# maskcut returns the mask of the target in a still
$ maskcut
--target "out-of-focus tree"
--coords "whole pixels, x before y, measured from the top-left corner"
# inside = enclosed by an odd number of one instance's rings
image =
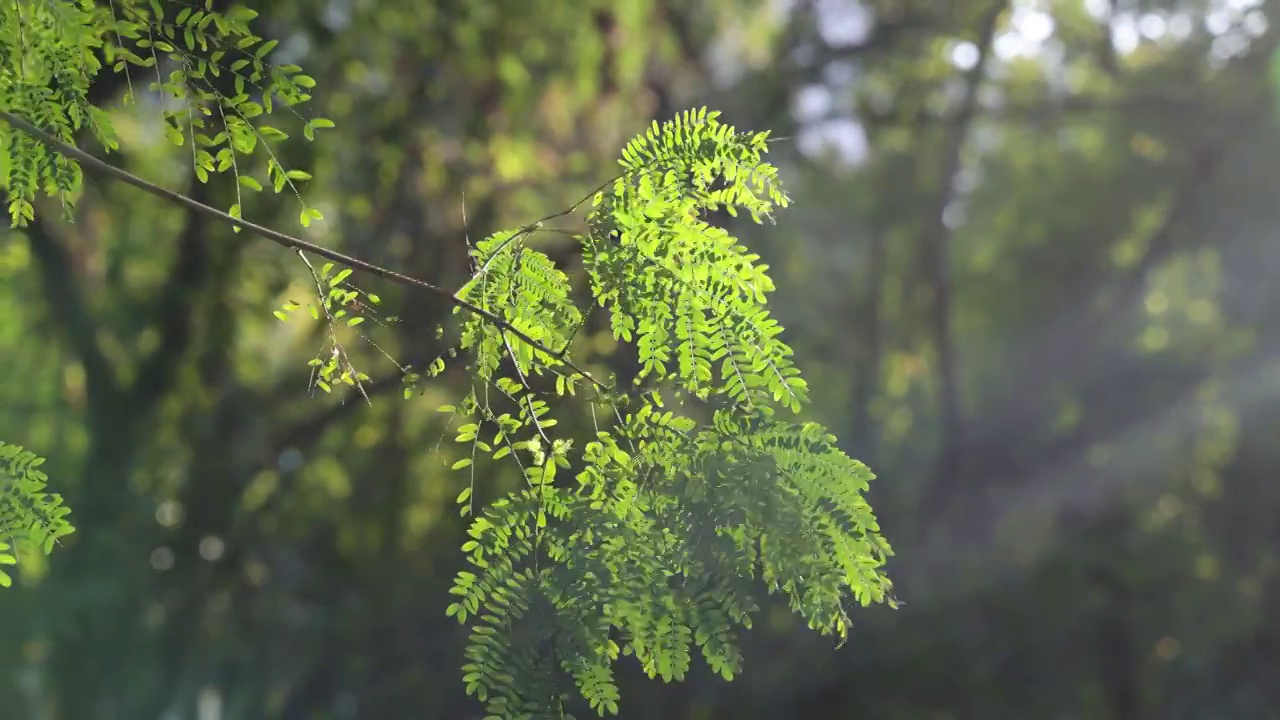
[[[767,615],[748,641],[745,682],[725,685],[713,679],[627,695],[624,717],[1123,718],[1267,717],[1280,700],[1280,569],[1275,476],[1277,404],[1277,138],[1269,68],[1280,18],[1276,3],[1233,0],[1063,0],[980,2],[829,0],[783,4],[638,2],[585,4],[331,2],[258,3],[282,48],[327,82],[325,108],[353,142],[291,151],[316,169],[312,193],[333,223],[324,240],[447,283],[465,276],[466,239],[563,205],[600,176],[617,144],[652,117],[703,102],[727,109],[733,122],[793,138],[774,149],[803,204],[763,235],[740,231],[774,266],[783,316],[827,424],[886,480],[872,494],[900,558],[892,567],[905,609],[864,619],[842,651],[805,636],[785,614]],[[431,706],[442,717],[462,716],[453,658],[461,638],[437,611],[453,570],[451,488],[428,454],[442,422],[416,404],[328,405],[299,397],[310,338],[289,338],[258,311],[305,281],[272,254],[235,236],[212,252],[182,237],[215,230],[112,185],[95,186],[75,229],[43,224],[0,241],[1,342],[11,371],[0,384],[0,435],[49,449],[81,521],[113,539],[79,576],[54,564],[37,588],[4,594],[0,635],[4,695],[64,703],[62,717],[149,717],[221,696],[224,717],[397,717]],[[129,167],[182,188],[181,167],[141,141],[155,134],[118,109]],[[132,390],[113,401],[94,400],[104,372]],[[407,335],[388,350],[409,358],[434,348]],[[405,325],[433,323],[437,309],[408,305]],[[290,222],[294,213],[265,204],[253,213]]]
[[[244,557],[226,555],[230,538],[232,550],[244,550],[259,540],[264,552],[279,551],[281,538],[272,532],[266,540],[255,536],[269,521],[260,511],[271,502],[274,488],[253,492],[259,483],[272,480],[270,475],[258,472],[255,478],[246,473],[262,463],[262,435],[278,431],[277,419],[246,425],[240,413],[257,403],[248,391],[252,383],[242,382],[243,372],[272,380],[289,379],[289,369],[278,362],[295,348],[326,333],[274,332],[239,314],[230,297],[265,299],[294,290],[281,268],[271,266],[268,255],[260,255],[251,268],[239,264],[255,248],[242,241],[212,249],[209,236],[217,231],[207,220],[214,212],[199,201],[214,192],[204,185],[213,172],[230,169],[235,175],[234,202],[225,220],[270,206],[245,201],[240,186],[257,189],[257,183],[235,161],[250,156],[255,135],[261,141],[268,128],[252,129],[250,103],[244,102],[244,76],[236,70],[246,62],[252,62],[255,80],[263,74],[258,61],[277,41],[265,42],[250,60],[238,60],[230,68],[234,99],[204,77],[206,64],[170,47],[169,42],[178,43],[173,29],[162,21],[163,4],[151,3],[155,15],[143,17],[130,2],[109,10],[86,4],[62,8],[34,7],[26,16],[16,9],[5,12],[0,28],[5,36],[4,54],[14,65],[3,69],[15,80],[5,89],[3,118],[10,132],[6,136],[7,187],[15,226],[22,227],[41,271],[41,289],[45,292],[45,307],[61,327],[82,373],[86,445],[82,458],[87,482],[66,485],[73,505],[85,505],[78,522],[87,541],[72,542],[67,561],[43,577],[38,566],[25,577],[34,583],[26,596],[40,602],[42,618],[51,621],[51,627],[38,627],[18,635],[26,644],[49,656],[19,661],[29,669],[35,685],[28,683],[25,705],[56,717],[112,717],[119,713],[147,715],[166,710],[166,704],[192,695],[182,684],[190,676],[222,675],[227,671],[210,671],[221,652],[232,652],[236,640],[230,615],[247,603],[237,604],[236,591],[244,591],[243,579],[235,576],[256,570],[258,582],[249,579],[249,585],[263,585],[274,574],[275,557],[263,560],[245,552]],[[764,429],[772,426],[766,392],[796,411],[803,400],[804,383],[794,374],[789,349],[774,337],[776,327],[759,306],[770,283],[750,266],[750,257],[733,259],[743,251],[725,233],[702,223],[690,223],[699,206],[746,209],[757,221],[777,204],[786,204],[785,194],[772,184],[773,168],[760,163],[767,134],[739,135],[726,125],[724,133],[717,130],[715,117],[694,112],[628,145],[622,163],[629,171],[642,173],[650,157],[679,164],[683,152],[688,154],[688,161],[678,169],[656,168],[656,179],[625,176],[615,181],[612,192],[594,194],[595,210],[589,216],[591,241],[609,243],[610,227],[618,237],[613,250],[584,250],[585,268],[595,284],[592,293],[612,313],[613,334],[630,340],[629,323],[634,329],[644,374],[668,377],[661,364],[668,350],[663,344],[683,329],[698,333],[671,351],[679,358],[680,389],[706,401],[701,359],[688,355],[686,346],[712,329],[696,319],[719,317],[725,307],[735,316],[734,337],[726,337],[718,346],[729,353],[725,381],[738,382],[737,389],[722,394],[728,404],[715,410],[716,431],[729,441],[737,424],[765,433],[748,442],[766,450],[775,444],[787,459],[777,460],[790,473],[806,460],[808,447],[831,456],[817,459],[819,471],[832,475],[808,486],[801,482],[791,497],[804,500],[795,504],[782,495],[764,502],[769,513],[800,511],[790,524],[769,530],[770,542],[762,543],[760,550],[746,549],[742,559],[754,566],[759,561],[763,578],[778,585],[814,628],[842,633],[847,620],[838,596],[849,585],[863,602],[884,597],[880,589],[862,582],[873,572],[864,560],[841,550],[835,558],[800,549],[806,536],[819,541],[829,535],[839,548],[862,547],[863,540],[842,537],[846,525],[869,533],[867,551],[879,558],[872,565],[879,565],[888,546],[878,547],[873,520],[860,497],[860,476],[866,470],[832,448],[826,433],[817,425],[795,426],[794,431],[778,427],[779,433]],[[93,22],[107,22],[119,37],[135,39],[146,59],[121,49],[113,43],[105,48],[108,63],[118,55],[125,58],[115,69],[122,70],[125,99],[134,100],[129,64],[139,69],[153,67],[157,78],[153,91],[162,91],[146,98],[152,105],[163,105],[167,99],[187,104],[187,111],[165,111],[161,127],[177,144],[190,144],[195,182],[186,195],[175,194],[113,169],[72,148],[74,128],[90,127],[108,149],[119,149],[115,130],[132,119],[145,134],[145,118],[123,112],[109,122],[96,105],[110,100],[109,91],[86,84],[91,72],[77,73],[66,57],[77,56],[85,63],[97,63]],[[74,158],[174,202],[186,215],[172,271],[149,276],[146,262],[135,265],[132,248],[111,252],[116,239],[105,233],[93,238],[100,247],[79,248],[84,257],[77,257],[75,239],[86,240],[72,227],[51,225],[31,205],[42,187],[64,199],[64,208],[70,208],[68,195],[81,189]],[[661,632],[653,640],[647,639],[644,628],[669,626],[708,648],[708,659],[720,675],[732,676],[737,671],[736,650],[723,657],[711,645],[723,644],[717,637],[707,638],[703,621],[689,621],[689,628],[675,616],[689,613],[674,607],[669,618],[654,618],[669,601],[661,594],[673,592],[657,566],[622,580],[637,596],[618,595],[619,589],[599,588],[598,609],[590,602],[578,612],[605,611],[607,621],[616,624],[628,612],[638,618],[626,648],[649,664],[648,674],[676,680],[684,675],[684,649],[669,646]],[[463,300],[463,294],[449,296],[450,304],[474,314],[484,321],[463,326],[462,347],[478,351],[473,364],[479,382],[491,383],[508,353],[516,374],[505,381],[523,386],[524,392],[534,393],[520,367],[535,362],[534,347],[557,363],[567,350],[546,350],[530,333],[544,337],[544,343],[567,344],[578,332],[577,323],[557,331],[529,324],[536,312],[520,305],[527,300],[515,296],[506,320],[494,319],[495,310],[477,310],[475,304],[488,299]],[[558,283],[565,285],[554,292],[566,304],[569,285],[551,261],[531,248],[510,250],[509,236],[491,236],[489,240],[472,245],[463,226],[462,243],[458,245],[474,266],[465,270],[476,287],[466,298],[487,292],[490,284],[510,283],[513,294],[523,285],[505,275],[522,274],[523,283]],[[287,682],[300,667],[293,656],[276,666],[269,654],[255,658],[260,665],[233,664],[232,679],[213,677],[196,696],[200,705],[238,700],[242,712],[278,712],[284,716],[311,713],[287,697],[277,703],[272,680]],[[465,127],[461,138],[468,140],[457,159],[472,170],[491,173],[502,185],[507,182],[518,207],[520,182],[538,176],[520,167],[521,144],[536,144],[537,133],[524,138],[532,122],[508,137],[502,124],[478,123],[479,129]],[[631,451],[652,459],[659,474],[675,477],[678,465],[714,451],[723,444],[708,437],[689,438],[695,444],[679,451],[669,430],[684,422],[683,418],[672,424],[670,413],[654,415],[651,422],[644,411],[617,418],[629,432],[640,429]],[[604,259],[617,255],[624,260],[629,246],[646,241],[645,223],[655,221],[660,210],[679,220],[672,242],[697,240],[690,232],[706,233],[702,240],[720,246],[714,253],[697,247],[697,241],[685,255],[665,253],[676,266],[682,259],[686,268],[667,268],[651,278],[643,272],[634,275],[616,261],[606,268]],[[501,100],[510,101],[509,111],[534,121],[544,97],[535,101],[518,91],[529,78],[529,69],[500,51],[483,62],[471,63],[467,54],[449,55],[452,60],[461,60],[464,77],[473,71],[501,71],[492,77],[468,77],[467,89],[489,82]],[[705,300],[678,291],[671,301],[680,315],[679,329],[663,330],[665,303],[645,298],[645,293],[671,284],[662,273],[681,275],[687,271],[749,275],[753,284],[744,302],[737,284],[714,283],[707,289],[717,308],[701,304]],[[485,612],[503,616],[503,604],[477,605],[486,601],[471,585],[481,588],[492,582],[512,584],[520,575],[494,575],[504,564],[500,545],[507,541],[495,530],[498,545],[483,536],[483,520],[478,520],[471,530],[489,555],[483,557],[477,550],[471,560],[479,568],[491,567],[481,583],[468,583],[463,572],[454,590],[467,590],[463,601],[450,609],[461,621],[468,613],[490,621]],[[207,34],[204,19],[213,22],[219,33],[212,40],[234,43],[237,32],[246,37],[235,44],[241,51],[262,42],[242,29],[246,13],[238,6],[212,15],[183,8],[174,20],[189,49],[205,44]],[[491,43],[517,39],[508,37],[505,24],[486,12],[475,15],[471,5],[440,30],[455,33],[459,51],[491,50]],[[405,533],[351,535],[347,532],[363,518],[341,514],[331,520],[339,535],[332,553],[355,561],[364,553],[385,554],[404,549]],[[201,311],[212,336],[210,345],[197,356],[188,378],[195,396],[205,395],[209,404],[204,410],[215,418],[214,425],[183,429],[182,424],[200,414],[198,409],[166,401],[180,399],[183,357],[197,339],[192,327]],[[630,544],[608,551],[614,554],[633,552],[640,563],[664,563],[662,548],[682,533],[700,533],[698,522],[675,534],[655,525],[655,532],[634,528]],[[499,689],[484,677],[495,672],[516,672],[515,666],[492,666],[499,659],[473,638],[467,653],[473,662],[468,683],[494,693]],[[289,105],[299,98],[297,87],[312,87],[314,80],[301,84],[302,76],[287,80],[283,77],[296,71],[279,64],[271,70],[272,80],[289,87],[262,89],[261,105],[251,104],[254,112],[270,111],[272,95]],[[266,150],[269,180],[275,181],[277,193],[292,182],[312,179],[307,173],[284,170],[293,166],[289,154],[299,149]],[[314,413],[299,426],[286,423],[285,440],[294,442],[284,449],[302,455],[296,446],[316,440],[289,434],[301,429],[318,435],[338,415],[341,406],[320,413],[320,427],[312,420]],[[199,556],[212,565],[194,578],[185,577],[174,567],[178,558],[173,546],[184,540],[196,546]],[[282,237],[256,227],[249,229],[271,236],[288,247],[375,270],[375,275],[392,275],[369,264],[351,261],[318,245]],[[547,551],[547,562],[573,554],[572,546],[606,540],[606,524],[563,538],[564,547]],[[231,638],[231,646],[202,653],[193,667],[181,664],[174,651],[180,644]],[[427,349],[415,346],[415,335],[399,337],[394,344],[369,343],[374,355],[391,359]],[[729,489],[741,494],[741,501],[724,495],[724,501],[744,502],[745,525],[734,532],[754,538],[764,530],[750,527],[758,516],[748,485]],[[632,87],[645,79],[625,54],[617,58],[619,78],[606,74],[602,82]],[[138,566],[134,538],[140,534],[147,545],[165,536],[173,538],[150,553],[152,569],[165,574],[157,576]],[[246,339],[253,352],[265,354],[279,364],[263,374],[261,365],[238,366],[237,352]],[[104,250],[112,261],[100,283],[87,282],[95,274],[75,263]],[[506,416],[495,418],[473,386],[469,401],[471,410],[512,433],[522,424],[505,425]],[[224,132],[215,135],[196,132],[201,122],[191,108],[197,106],[208,114],[219,112]],[[587,510],[591,499],[565,495],[549,512],[567,521],[576,502]],[[525,491],[512,503],[485,511],[497,523],[501,514],[517,508],[526,496],[543,500],[558,493]],[[747,624],[743,612],[751,603],[738,589],[724,589],[734,617]],[[534,464],[546,466],[547,472],[561,464],[560,442],[552,459],[529,440]],[[509,262],[492,262],[504,252],[520,255],[529,262],[539,260],[545,271],[540,274]],[[325,480],[345,483],[345,473],[369,468],[349,468],[330,456]],[[720,459],[706,458],[728,476],[738,473],[723,463],[742,458],[747,446],[727,446],[733,452]],[[115,653],[117,661],[108,672],[94,674],[92,651]],[[312,680],[331,686],[331,671],[322,665],[297,688],[305,692],[320,691],[310,686]],[[325,282],[336,287],[342,276],[331,279],[327,268],[318,274],[311,269],[302,285],[313,281],[323,296]],[[602,501],[604,515],[617,513],[619,518],[630,518],[634,512],[612,508],[619,488],[607,491]],[[633,27],[636,16],[619,23],[606,11],[590,17],[594,25]],[[681,512],[679,499],[673,503],[643,497],[633,500],[636,509],[662,506]],[[616,712],[611,694],[582,685],[593,705],[605,704]],[[494,203],[495,195],[479,198],[484,220],[504,217]],[[606,441],[606,460],[623,454],[591,416],[599,440]],[[335,338],[328,302],[324,305],[334,355],[351,364]],[[846,517],[833,524],[819,517],[828,499]],[[560,612],[582,604],[562,590],[543,599],[565,604]],[[196,293],[203,280],[218,300],[201,308]],[[335,649],[322,662],[348,664],[357,662],[349,653]],[[196,76],[206,80],[211,94],[192,97],[195,92],[186,83]],[[171,419],[177,427],[171,438],[151,429],[157,420]],[[650,577],[663,588],[658,594],[649,594],[634,582]],[[285,555],[281,562],[293,561],[297,575],[307,576],[310,562]],[[285,589],[284,607],[296,609],[300,586]],[[712,192],[703,180],[716,173],[723,174],[727,185]],[[169,615],[198,625],[195,629],[165,627]],[[354,195],[338,184],[327,200],[332,204]],[[478,115],[491,115],[499,107],[491,96],[481,103]],[[311,378],[311,385],[327,390],[327,367]],[[509,332],[528,346],[528,352],[516,352],[503,332]],[[640,3],[623,9],[647,15],[662,9]],[[362,398],[396,383],[376,382],[371,388],[359,387]],[[526,418],[545,440],[550,422]],[[238,475],[248,484],[216,489],[215,485]],[[304,203],[304,227],[322,216]],[[326,483],[335,500],[344,501],[349,490]],[[553,17],[548,29],[563,30],[563,24],[578,16]],[[142,629],[121,621],[122,617],[155,620]],[[47,81],[70,99],[49,101]],[[171,69],[158,60],[154,48],[177,60]],[[780,570],[779,562],[803,562],[803,571]],[[154,314],[153,323],[133,327],[124,322]],[[316,528],[315,507],[301,524],[313,532]],[[384,511],[369,524],[376,526],[378,519],[402,525],[405,518],[388,518]],[[624,562],[614,557],[596,557],[602,568]],[[415,257],[395,257],[397,267],[414,266]],[[498,324],[498,348],[490,347],[492,324]],[[815,593],[799,585],[817,581],[825,588]],[[492,155],[493,145],[512,142],[514,147]],[[684,191],[680,174],[694,178],[694,186]],[[587,446],[587,455],[600,455],[600,441]],[[150,283],[159,287],[150,295],[135,292]],[[448,132],[433,138],[433,145],[447,145]],[[210,153],[232,137],[227,149],[214,158]],[[168,477],[158,477],[149,462],[158,462]],[[533,299],[550,300],[545,288],[532,293]],[[814,535],[805,529],[816,522],[826,529]],[[721,258],[722,266],[701,264],[704,258]],[[406,499],[401,493],[392,512],[402,511]],[[80,292],[78,285],[96,284],[93,294]],[[741,572],[741,561],[725,560],[726,566]],[[592,378],[570,362],[567,365],[581,378]],[[403,477],[413,471],[408,465],[393,468]],[[186,584],[167,588],[165,580],[182,579]],[[414,250],[421,242],[417,238],[408,238],[407,249]],[[438,457],[430,452],[415,452],[413,459]],[[424,281],[401,282],[401,285],[436,286]],[[241,682],[238,692],[230,693],[225,685]],[[627,299],[627,307],[613,308],[619,297]],[[449,249],[433,256],[434,260],[448,259]],[[737,419],[733,407],[742,407],[748,412]],[[690,204],[673,196],[690,192]],[[535,602],[506,594],[506,601]],[[136,606],[149,595],[154,601],[142,608]],[[110,322],[113,309],[119,316],[119,327]],[[243,428],[252,435],[238,439],[236,431]],[[380,304],[371,292],[358,296]],[[720,297],[722,287],[731,290],[732,298]],[[59,38],[56,34],[84,32],[75,37]],[[313,495],[309,488],[296,488],[295,493]],[[718,512],[712,505],[693,513]],[[608,283],[634,284],[611,290]],[[156,166],[168,159],[153,153]],[[510,388],[503,389],[503,377],[495,386],[510,395]],[[217,63],[222,50],[216,50],[210,60]],[[538,510],[538,528],[543,526],[542,508]],[[298,306],[290,300],[284,303],[287,311]],[[564,394],[564,382],[557,383],[557,394]],[[540,577],[550,569],[529,570]],[[51,688],[40,687],[45,678],[51,679]],[[591,664],[602,658],[576,658]],[[301,468],[300,473],[314,474],[315,468]],[[237,447],[237,443],[256,443],[256,447]],[[695,615],[714,611],[700,606]],[[583,70],[580,64],[570,63],[570,70]],[[438,341],[425,346],[439,352]],[[182,536],[198,529],[203,536]],[[403,220],[403,212],[395,213],[395,223]],[[590,476],[579,477],[588,486],[592,484]],[[161,74],[172,70],[168,84]],[[637,311],[652,309],[653,318]],[[831,571],[846,577],[836,582]],[[146,453],[162,451],[154,460]],[[532,681],[532,676],[516,681],[522,684]],[[328,561],[327,546],[319,552]],[[489,710],[503,713],[493,702]],[[307,122],[309,132],[319,121]],[[253,395],[270,387],[255,387]],[[632,207],[639,197],[646,204]],[[643,546],[656,538],[653,549]],[[843,485],[833,484],[836,479],[848,480]],[[275,140],[286,136],[274,130]],[[537,415],[532,401],[528,412]],[[656,435],[642,429],[651,425]],[[497,590],[485,589],[497,599]],[[242,390],[244,398],[232,400]]]

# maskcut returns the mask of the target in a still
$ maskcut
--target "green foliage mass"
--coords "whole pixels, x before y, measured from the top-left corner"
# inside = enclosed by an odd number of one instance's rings
[[[454,356],[464,357],[473,389],[458,403],[440,409],[463,419],[455,438],[467,454],[453,466],[471,475],[458,500],[463,514],[474,516],[463,551],[471,568],[457,575],[448,614],[471,628],[463,672],[468,691],[485,702],[491,717],[566,717],[577,693],[600,715],[619,711],[612,666],[622,655],[632,655],[652,678],[683,679],[697,651],[726,680],[743,668],[734,631],[750,626],[759,590],[781,594],[812,629],[844,639],[850,628],[845,604],[892,601],[882,566],[891,552],[863,495],[873,474],[843,453],[825,427],[793,417],[806,405],[808,389],[766,304],[773,285],[760,259],[708,218],[712,212],[744,213],[761,223],[789,201],[767,161],[768,134],[741,132],[702,109],[653,126],[626,146],[618,176],[585,199],[586,229],[578,235],[585,289],[530,243],[544,223],[492,235],[471,247],[474,275],[450,300],[462,316]],[[85,126],[109,149],[117,147],[108,117],[88,102],[90,83],[100,66],[156,72],[152,90],[173,100],[163,109],[164,129],[177,145],[189,145],[198,178],[231,169],[238,188],[259,189],[244,160],[262,149],[268,180],[278,192],[306,174],[282,168],[270,146],[287,136],[259,120],[274,107],[304,102],[312,82],[295,67],[268,67],[263,60],[273,47],[248,31],[249,12],[120,0],[106,10],[91,2],[7,5],[0,9],[0,108],[71,145]],[[0,149],[13,224],[29,222],[41,191],[72,207],[82,170],[55,147],[5,123]],[[314,362],[317,385],[329,392],[337,381],[361,389],[368,376],[351,365],[334,328],[361,324],[380,299],[348,284],[352,269],[315,268],[301,251],[317,288],[311,316],[329,325],[331,344]],[[0,516],[44,546],[68,530],[57,496],[45,494],[35,457],[17,452],[1,497]],[[595,311],[604,312],[615,339],[635,352],[639,370],[627,388],[598,379],[578,364],[573,341]],[[476,510],[476,471],[498,461],[518,464],[525,486]],[[590,436],[558,435],[556,414],[589,411],[596,431]],[[445,369],[444,355],[426,369],[432,376]],[[303,121],[307,138],[326,121]],[[283,319],[300,306],[292,303],[276,312]],[[303,204],[302,223],[319,216]]]

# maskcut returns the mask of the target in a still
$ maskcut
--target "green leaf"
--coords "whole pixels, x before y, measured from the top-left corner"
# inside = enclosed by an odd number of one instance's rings
[[[333,128],[334,124],[331,120],[324,118],[315,118],[304,124],[304,137],[308,140],[314,140],[315,136],[315,130],[326,128]]]
[[[259,125],[257,129],[258,135],[262,138],[267,140],[280,141],[288,139],[288,134],[274,127],[265,125]]]
[[[262,44],[254,53],[254,58],[260,61],[279,44],[279,40],[272,39]]]

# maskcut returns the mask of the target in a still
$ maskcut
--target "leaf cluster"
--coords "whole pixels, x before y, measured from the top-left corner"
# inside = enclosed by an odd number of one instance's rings
[[[317,129],[334,127],[328,118],[303,118],[296,107],[308,101],[316,81],[292,64],[271,65],[265,60],[279,42],[255,35],[249,25],[258,13],[239,4],[223,12],[213,11],[213,0],[192,4],[154,0],[113,0],[105,5],[88,0],[36,0],[32,2],[0,3],[0,111],[23,117],[70,146],[80,131],[88,131],[108,151],[120,147],[109,113],[90,102],[90,88],[104,66],[124,76],[129,101],[143,96],[159,105],[164,135],[176,146],[188,148],[195,177],[202,183],[219,173],[230,173],[236,180],[237,198],[228,213],[241,218],[244,190],[260,193],[267,184],[277,193],[289,188],[301,204],[300,221],[304,226],[321,217],[319,211],[306,205],[296,183],[310,179],[308,172],[283,166],[272,145],[290,138],[290,133],[268,118],[282,108],[297,119],[307,140],[313,139]],[[0,123],[0,188],[5,189],[12,225],[22,226],[34,219],[34,202],[41,193],[59,198],[68,220],[83,180],[81,168],[72,160],[55,152],[16,129]]]
[[[463,514],[472,514],[477,459],[516,461],[527,485],[479,511],[463,547],[471,567],[457,575],[449,614],[472,628],[463,675],[468,691],[485,701],[491,717],[565,717],[578,694],[598,714],[617,713],[619,696],[611,668],[621,656],[633,656],[650,676],[672,681],[685,677],[697,652],[720,675],[733,679],[743,668],[736,637],[758,608],[757,590],[781,594],[812,629],[844,639],[849,631],[848,599],[864,605],[891,599],[882,566],[891,552],[863,495],[873,475],[837,448],[835,438],[817,423],[785,420],[807,401],[807,387],[765,303],[773,286],[760,259],[706,218],[711,210],[744,211],[759,222],[788,202],[773,166],[764,162],[768,135],[742,133],[701,109],[652,127],[625,148],[620,177],[593,196],[586,232],[579,236],[592,303],[606,311],[614,338],[633,345],[642,368],[628,393],[597,389],[584,400],[607,419],[578,450],[572,437],[555,437],[554,402],[577,393],[582,380],[554,357],[516,342],[505,329],[472,317],[463,326],[460,347],[470,355],[477,387],[458,405],[441,409],[470,418],[456,433],[468,455],[453,465],[472,472],[471,484],[459,497]],[[477,272],[465,290],[471,300],[553,347],[568,347],[590,308],[577,308],[570,280],[518,233],[505,232],[478,243],[472,251]],[[555,391],[534,388],[530,375],[554,374]]]
[[[0,442],[0,566],[17,564],[16,551],[25,545],[49,554],[60,538],[73,532],[74,528],[67,518],[71,510],[64,505],[60,494],[46,492],[48,478],[40,467],[46,460],[20,446]],[[12,578],[0,567],[0,588],[12,585]]]

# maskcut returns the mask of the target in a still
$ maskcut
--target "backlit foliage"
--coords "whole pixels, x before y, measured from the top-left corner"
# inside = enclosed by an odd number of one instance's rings
[[[620,699],[612,668],[621,656],[632,656],[650,676],[672,681],[685,677],[696,654],[727,680],[743,670],[736,632],[751,625],[761,591],[780,594],[810,627],[843,641],[850,629],[848,605],[892,601],[882,566],[891,552],[863,495],[872,473],[842,452],[826,428],[798,418],[809,392],[766,302],[774,287],[760,258],[707,218],[716,210],[764,221],[790,201],[766,160],[768,134],[740,132],[703,108],[651,127],[624,148],[617,177],[583,200],[586,219],[577,235],[584,271],[571,277],[531,244],[543,222],[495,234],[471,246],[474,274],[452,299],[460,316],[456,346],[423,370],[429,376],[444,371],[447,356],[465,364],[473,390],[441,411],[463,419],[455,437],[465,455],[453,465],[470,476],[458,497],[461,513],[474,517],[463,550],[471,567],[456,578],[448,614],[471,628],[462,674],[468,691],[485,703],[491,717],[566,717],[580,697],[597,714],[617,714]],[[270,143],[286,136],[261,121],[274,108],[301,104],[313,82],[293,66],[269,67],[262,60],[275,44],[252,35],[247,10],[219,14],[184,4],[119,0],[106,6],[48,1],[0,6],[0,109],[29,120],[70,145],[85,126],[109,149],[116,145],[107,116],[89,104],[88,87],[100,66],[133,76],[151,72],[167,136],[189,149],[199,179],[231,169],[237,188],[261,189],[243,162],[260,149],[269,182],[278,192],[306,174],[280,167]],[[344,383],[362,392],[366,375],[351,364],[339,338],[377,315],[378,296],[351,285],[352,269],[326,263],[318,268],[301,252],[316,288],[308,312],[328,325],[330,342],[313,362],[316,386],[327,392]],[[81,181],[80,168],[17,129],[1,123],[0,150],[13,225],[32,221],[38,192],[60,197],[68,210]],[[45,547],[68,529],[56,496],[45,495],[34,457],[17,454],[0,515]],[[599,311],[621,346],[635,353],[639,369],[626,388],[587,372],[573,351],[579,331]],[[525,481],[520,490],[477,506],[476,472],[514,462]],[[590,416],[594,433],[558,432],[557,416]],[[303,304],[289,302],[275,312],[285,321]],[[406,399],[421,375],[406,370]],[[307,138],[327,121],[303,121]],[[303,204],[303,224],[319,216]]]
[[[592,300],[608,314],[614,337],[635,347],[642,368],[626,393],[593,385],[556,358],[518,342],[504,330],[473,316],[464,325],[460,348],[468,352],[478,389],[445,410],[469,417],[456,436],[468,455],[454,466],[472,471],[478,455],[519,463],[528,487],[481,510],[463,547],[473,568],[458,574],[450,613],[473,628],[463,678],[495,717],[562,715],[573,685],[598,713],[618,711],[611,666],[620,655],[633,655],[652,678],[683,679],[696,652],[725,679],[742,670],[734,631],[750,625],[756,587],[782,594],[812,628],[844,639],[849,629],[845,601],[883,602],[889,585],[880,568],[890,551],[862,494],[872,476],[866,467],[842,453],[823,426],[787,419],[807,400],[807,388],[765,304],[772,285],[759,258],[703,218],[711,210],[745,211],[759,221],[787,202],[773,167],[763,162],[767,135],[740,133],[703,109],[654,127],[625,148],[620,177],[593,197],[587,232],[580,236]],[[472,300],[553,348],[567,347],[588,309],[575,307],[569,279],[518,233],[501,233],[474,247],[477,274],[463,292]],[[596,434],[575,450],[575,437],[556,437],[552,402],[576,394],[600,417]],[[530,375],[554,375],[554,390],[537,390]],[[459,496],[464,514],[471,512],[471,489]]]

